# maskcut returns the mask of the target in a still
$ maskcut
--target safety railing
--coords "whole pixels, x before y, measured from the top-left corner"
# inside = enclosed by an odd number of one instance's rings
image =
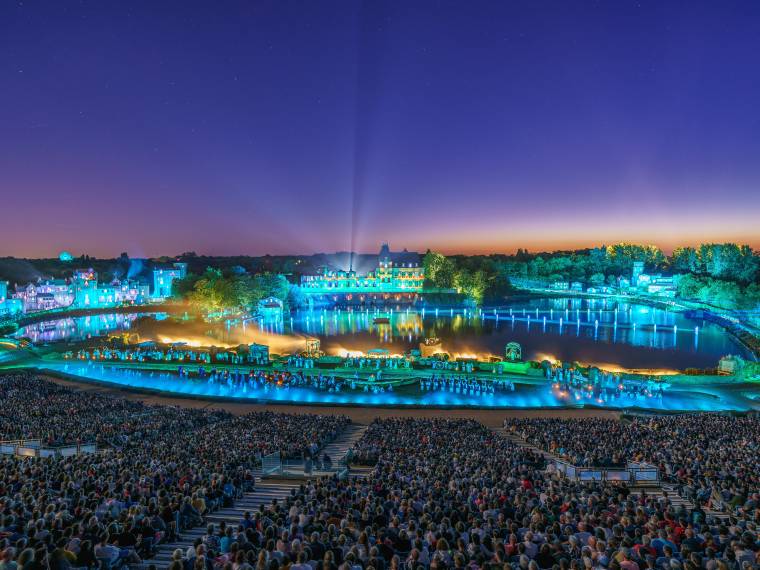
[[[282,473],[282,464],[280,452],[275,452],[271,454],[262,456],[261,455],[262,475],[267,476],[277,475]]]
[[[347,453],[337,461],[329,460],[325,461],[322,456],[311,458],[283,458],[279,452],[261,456],[262,476],[267,477],[280,476],[305,477],[337,474],[340,478],[348,474],[348,463],[351,455]]]
[[[43,458],[56,457],[66,457],[78,455],[84,453],[95,453],[98,451],[96,443],[75,444],[56,446],[44,446],[39,439],[22,439],[18,440],[10,440],[0,441],[0,454],[5,455],[14,455],[22,457],[39,457]]]
[[[604,481],[613,482],[624,482],[633,484],[640,483],[659,483],[659,472],[656,466],[643,463],[630,462],[625,466],[604,467],[596,466],[588,466],[580,467],[563,460],[553,460],[556,470],[568,479],[584,482]]]

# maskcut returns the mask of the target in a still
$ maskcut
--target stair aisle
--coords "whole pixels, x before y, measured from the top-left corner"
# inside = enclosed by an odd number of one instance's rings
[[[334,441],[326,446],[321,452],[321,454],[327,454],[332,460],[334,465],[345,457],[346,453],[359,441],[368,428],[368,425],[356,424],[350,424]],[[350,475],[363,477],[374,469],[371,467],[350,465]],[[320,472],[315,472],[315,476],[319,476]]]
[[[206,517],[207,523],[219,524],[223,521],[228,525],[236,526],[242,519],[245,511],[252,512],[258,510],[261,505],[270,505],[273,499],[283,502],[290,495],[292,490],[299,488],[301,481],[257,480],[256,490],[246,494],[231,507],[214,512]],[[158,569],[166,568],[170,565],[173,552],[178,548],[184,551],[193,544],[195,540],[206,534],[206,525],[181,532],[181,540],[160,545],[156,556],[150,560],[143,561],[144,568],[151,564],[155,564]],[[342,431],[335,440],[321,450],[320,455],[327,454],[335,463],[343,458],[347,452],[362,436],[367,429],[367,425],[351,424]]]
[[[539,454],[546,459],[558,459],[557,457],[528,443],[524,439],[508,430],[504,427],[500,427],[498,428],[490,428],[493,432],[505,438],[516,445],[516,446],[528,449]]]
[[[353,423],[348,425],[334,441],[330,443],[321,450],[320,455],[328,455],[334,463],[342,459],[355,443],[360,440],[362,436],[366,431],[368,426]]]
[[[368,429],[368,425],[356,424],[351,424],[334,442],[326,447],[324,451],[335,461],[343,458],[348,451],[357,443]],[[350,470],[349,472],[351,477],[365,477],[374,470],[374,466],[354,465],[350,465]]]
[[[217,525],[223,521],[228,525],[238,526],[243,517],[243,513],[247,511],[254,512],[262,505],[270,505],[273,499],[283,502],[290,495],[292,490],[299,488],[300,482],[289,482],[259,481],[254,492],[245,493],[242,498],[236,501],[234,506],[216,511],[206,517],[207,523],[213,523]],[[143,568],[154,563],[158,569],[167,568],[170,564],[173,553],[178,547],[184,551],[193,544],[196,539],[206,534],[206,526],[200,526],[195,528],[183,531],[181,535],[181,540],[160,545],[156,556],[150,560],[143,561]]]

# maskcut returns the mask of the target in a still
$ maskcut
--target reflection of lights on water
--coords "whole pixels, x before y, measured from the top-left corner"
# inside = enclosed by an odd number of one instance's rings
[[[569,393],[565,391],[546,390],[545,386],[520,384],[515,392],[499,393],[487,397],[439,392],[413,394],[346,392],[332,393],[306,388],[287,387],[249,388],[247,392],[223,385],[179,378],[176,374],[125,369],[92,362],[65,364],[45,363],[46,367],[99,381],[110,382],[136,388],[144,388],[211,398],[218,397],[257,401],[272,401],[297,404],[311,403],[388,406],[473,406],[481,408],[527,408],[567,406],[567,397],[572,397],[574,406],[584,406],[582,392]],[[640,398],[623,394],[606,402],[601,398],[587,400],[611,409],[638,407],[667,410],[739,410],[744,405],[725,397],[718,399],[696,395],[686,396],[666,393],[662,398]]]
[[[249,321],[247,329],[239,323],[232,322],[228,331],[223,320],[218,326],[219,335],[207,336],[205,328],[197,335],[185,334],[185,329],[168,332],[157,327],[152,328],[152,333],[141,335],[141,340],[157,339],[159,334],[181,340],[190,338],[192,345],[236,346],[248,342],[248,333],[252,328],[256,334],[271,335],[274,342],[264,341],[260,344],[277,344],[271,351],[276,354],[291,353],[287,346],[282,350],[278,343],[282,340],[286,343],[293,342],[298,349],[306,336],[317,335],[323,337],[323,347],[328,350],[333,340],[324,337],[343,335],[364,334],[361,338],[366,342],[367,332],[373,336],[376,346],[386,339],[390,342],[403,344],[402,349],[414,348],[414,343],[433,329],[439,336],[453,341],[454,346],[446,347],[453,352],[458,350],[465,354],[479,354],[484,344],[498,352],[494,344],[496,335],[505,337],[503,341],[511,340],[509,330],[497,324],[499,318],[509,313],[518,321],[523,307],[497,309],[485,311],[459,309],[449,322],[444,308],[439,312],[445,318],[432,322],[432,310],[418,312],[400,306],[394,314],[398,317],[392,325],[374,325],[370,314],[387,314],[391,311],[380,311],[376,308],[355,310],[356,320],[351,317],[352,311],[330,311],[323,309],[296,312],[290,317],[273,324],[265,322]],[[587,306],[586,303],[573,303],[576,313],[576,327],[583,325],[584,331],[578,331],[576,336],[592,341],[597,338],[589,325],[596,324],[602,333],[598,340],[609,344],[617,338],[628,344],[644,347],[650,346],[660,349],[671,349],[675,348],[675,334],[694,330],[694,342],[685,348],[691,352],[710,350],[717,351],[712,329],[708,337],[703,333],[700,345],[697,340],[702,331],[690,321],[685,326],[673,312],[665,325],[662,311],[656,310],[656,323],[640,318],[638,323],[623,318],[618,324],[621,333],[615,337],[613,319],[605,317],[601,323],[596,319],[581,323],[578,306]],[[122,329],[126,331],[137,314],[125,315],[104,314],[55,322],[53,330],[43,330],[39,324],[31,325],[24,332],[13,336],[26,336],[35,342],[51,342],[66,339],[81,339]],[[523,335],[530,330],[535,315],[548,317],[551,307],[569,315],[566,304],[552,302],[531,308],[525,312],[526,328],[519,331]],[[467,316],[476,311],[492,322],[483,326],[486,333],[481,336],[478,326],[473,326]],[[543,342],[533,335],[531,339],[524,341],[540,348]],[[558,331],[553,326],[543,331],[556,337]],[[657,332],[675,333],[653,337],[656,324]],[[639,308],[622,305],[623,312]],[[462,349],[462,341],[471,345],[468,349]],[[428,322],[423,321],[421,314],[428,314]],[[571,325],[566,319],[562,319],[562,326]],[[488,333],[492,333],[495,338],[487,339]],[[345,345],[354,348],[352,340]],[[615,313],[612,307],[605,313]],[[542,332],[534,327],[532,333]],[[607,358],[615,361],[615,354]],[[316,318],[322,316],[322,325]],[[564,355],[569,359],[574,355]],[[572,349],[576,345],[567,345]],[[651,314],[651,309],[644,312]]]

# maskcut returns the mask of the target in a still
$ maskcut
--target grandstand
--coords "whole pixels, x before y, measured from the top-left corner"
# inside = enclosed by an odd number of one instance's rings
[[[87,452],[22,455],[15,449],[0,455],[0,570],[23,568],[138,568],[268,570],[437,570],[442,568],[520,570],[741,570],[760,567],[757,526],[760,521],[760,421],[757,417],[699,414],[602,419],[509,418],[500,429],[490,429],[474,419],[384,418],[359,426],[342,415],[256,412],[238,416],[218,410],[152,405],[89,392],[78,392],[27,373],[0,374],[0,440],[35,441],[44,449],[76,449],[88,444]]]

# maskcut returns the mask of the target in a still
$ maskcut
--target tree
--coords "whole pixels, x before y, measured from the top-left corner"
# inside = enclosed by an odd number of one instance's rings
[[[185,278],[179,279],[175,279],[172,283],[172,296],[176,299],[187,299],[194,289],[195,284],[199,278],[197,275],[191,274],[187,274]]]
[[[743,309],[755,310],[760,308],[760,283],[752,283],[746,287],[741,305]]]
[[[532,277],[536,277],[538,278],[545,277],[549,274],[546,271],[546,264],[542,256],[538,256],[533,260],[529,262],[528,267],[528,275]]]
[[[679,276],[676,285],[678,297],[700,301],[706,304],[727,309],[736,309],[752,305],[752,299],[755,294],[755,289],[750,286],[744,290],[735,282],[687,274]]]
[[[733,282],[714,279],[709,279],[707,287],[700,290],[700,298],[703,302],[727,309],[733,309],[738,307],[741,296],[741,291],[740,286]]]
[[[674,271],[682,273],[688,273],[697,272],[699,269],[699,256],[695,248],[691,247],[677,247],[674,250],[669,260],[669,264]]]
[[[287,300],[288,305],[292,308],[301,307],[307,305],[308,301],[307,297],[299,286],[291,284],[289,290]]]
[[[589,281],[590,285],[595,286],[599,286],[603,285],[605,281],[605,277],[604,273],[603,273],[597,272],[599,273],[594,273],[589,279]]]
[[[488,284],[486,273],[482,270],[471,271],[466,269],[460,269],[456,274],[454,282],[457,292],[464,294],[469,298],[475,301],[476,304],[481,304],[484,298]]]
[[[263,299],[270,296],[276,297],[283,302],[283,306],[287,310],[291,285],[283,275],[271,273],[264,273],[253,276],[247,275],[234,275],[224,276],[220,270],[208,267],[200,277],[189,275],[184,279],[176,280],[173,284],[173,289],[177,298],[184,298],[196,309],[203,312],[211,312],[231,310],[249,310],[253,308]]]
[[[697,276],[690,274],[682,274],[676,280],[676,291],[679,297],[687,299],[697,299],[700,291],[704,285],[702,279]]]
[[[193,291],[188,295],[188,299],[191,305],[202,311],[209,313],[236,307],[238,303],[237,297],[230,281],[222,276],[221,271],[208,267],[204,273],[195,283],[193,287]]]
[[[607,247],[607,259],[619,270],[615,273],[622,274],[626,274],[630,273],[634,261],[643,261],[648,268],[653,269],[662,265],[666,258],[658,246],[650,245],[644,245],[621,242]]]
[[[441,254],[429,251],[423,257],[423,266],[425,277],[424,287],[427,288],[449,289],[454,287],[455,273],[455,266],[452,260]]]
[[[253,280],[259,295],[259,300],[268,297],[273,296],[279,299],[285,303],[287,302],[290,285],[286,278],[282,275],[273,273],[263,273],[254,276]]]
[[[254,276],[244,275],[229,277],[233,288],[237,306],[246,309],[252,309],[263,299],[272,296],[277,298],[282,301],[285,308],[288,306],[288,298],[290,290],[290,284],[284,276],[272,273],[262,273]]]
[[[234,293],[239,306],[248,309],[252,307],[265,297],[260,291],[253,277],[246,275],[242,275],[234,278],[233,283]]]

